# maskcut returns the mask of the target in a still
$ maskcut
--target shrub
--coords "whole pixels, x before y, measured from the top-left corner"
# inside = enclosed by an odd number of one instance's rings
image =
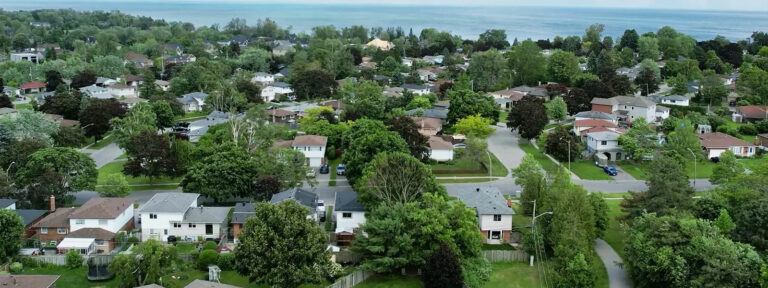
[[[23,271],[23,267],[22,263],[17,262],[13,262],[10,266],[10,271],[15,274],[21,273]]]
[[[768,119],[766,119],[756,123],[755,126],[759,133],[768,133]]]
[[[198,257],[197,264],[198,262],[198,269],[203,270],[207,270],[209,265],[216,264],[218,259],[219,254],[214,250],[204,250],[202,251],[201,251]]]
[[[219,254],[217,259],[216,264],[220,269],[225,270],[233,270],[235,267],[235,257],[234,253],[226,253],[222,254]]]
[[[716,131],[719,132],[723,133],[736,137],[738,136],[738,132],[737,129],[734,128],[729,126],[719,126]]]
[[[738,132],[745,135],[757,135],[758,131],[754,124],[746,124],[744,125],[743,125],[738,128]]]
[[[82,266],[83,262],[83,258],[78,251],[74,250],[71,250],[66,253],[66,267],[70,269],[76,269]]]
[[[138,243],[139,241],[137,237],[132,236],[127,239],[127,242],[133,244]]]
[[[204,245],[202,249],[205,250],[216,250],[218,246],[217,243],[216,243],[212,241],[207,241]]]

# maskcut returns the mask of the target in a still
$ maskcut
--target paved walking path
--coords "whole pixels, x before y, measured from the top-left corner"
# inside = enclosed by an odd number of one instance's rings
[[[611,246],[601,239],[596,239],[594,247],[599,257],[600,257],[606,268],[609,280],[609,288],[629,288],[633,286],[625,270],[618,265],[623,261],[616,252],[615,252]]]
[[[90,149],[85,149],[81,151],[88,154],[89,154],[96,164],[96,168],[100,168],[109,163],[114,161],[124,153],[114,142],[100,149],[96,150]]]

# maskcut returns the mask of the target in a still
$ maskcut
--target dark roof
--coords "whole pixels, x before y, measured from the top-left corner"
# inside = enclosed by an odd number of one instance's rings
[[[283,201],[288,200],[294,200],[307,207],[311,209],[315,209],[318,196],[315,192],[312,192],[296,187],[273,195],[270,201],[273,204],[277,204]]]
[[[0,198],[0,208],[4,208],[9,206],[17,202],[16,200],[12,199],[4,198]]]
[[[485,215],[496,214],[511,215],[515,214],[514,210],[508,207],[505,199],[498,189],[490,187],[483,188],[477,188],[469,190],[464,190],[458,191],[457,196],[458,199],[463,202],[469,207],[475,208],[479,215]]]
[[[250,203],[236,203],[233,214],[232,213],[232,218],[231,223],[244,223],[247,218],[255,214],[254,204],[249,202]]]
[[[222,223],[226,222],[228,214],[232,207],[193,207],[186,210],[182,223]]]
[[[134,200],[129,198],[115,198],[102,197],[98,198],[92,198],[85,203],[70,214],[70,218],[79,219],[114,219],[128,209],[133,209]]]
[[[337,191],[335,197],[335,202],[334,211],[354,211],[365,212],[365,207],[357,201],[358,197],[358,193],[354,191]]]
[[[17,209],[13,211],[15,212],[21,217],[24,222],[25,226],[27,226],[44,215],[49,211],[45,210],[25,209],[24,209]]]
[[[115,238],[115,233],[113,233],[104,229],[98,228],[82,228],[75,231],[69,233],[65,238],[93,238],[99,240],[110,240]]]
[[[430,88],[428,87],[423,85],[413,84],[404,84],[403,83],[402,88],[409,90],[422,90]]]
[[[49,214],[37,223],[32,226],[34,227],[69,227],[69,215],[77,209],[74,207],[69,208],[59,208],[55,211]]]
[[[44,288],[55,287],[55,283],[61,275],[0,275],[0,287],[15,288]]]
[[[448,110],[446,109],[412,109],[414,110],[409,110],[404,113],[408,116],[417,116],[419,115],[418,111],[422,111],[422,117],[433,118],[443,119],[447,119]]]

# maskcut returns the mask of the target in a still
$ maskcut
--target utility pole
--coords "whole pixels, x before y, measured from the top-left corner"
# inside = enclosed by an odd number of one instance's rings
[[[570,172],[571,170],[571,140],[569,139],[562,138],[559,140],[563,141],[563,140],[567,141],[568,145],[568,168]]]
[[[689,148],[687,148],[688,151],[692,153],[694,164],[694,172],[693,187],[695,191],[696,185],[697,167],[697,161],[695,153]]]
[[[542,216],[547,215],[551,215],[554,213],[550,211],[542,213],[538,215],[536,215],[536,200],[533,200],[534,207],[533,208],[533,212],[532,214],[533,216],[531,220],[531,227],[532,231],[534,234],[535,236],[535,223],[536,219]],[[533,261],[530,262],[533,263]]]

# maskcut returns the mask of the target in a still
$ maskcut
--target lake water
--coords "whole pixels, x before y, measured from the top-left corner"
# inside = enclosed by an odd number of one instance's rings
[[[505,29],[509,38],[553,39],[555,35],[582,35],[585,28],[594,23],[605,24],[605,34],[618,38],[626,28],[635,29],[640,33],[655,31],[666,25],[670,26],[699,40],[711,39],[719,34],[733,40],[745,39],[755,31],[768,31],[768,12],[625,9],[593,8],[562,8],[495,6],[467,7],[340,5],[225,3],[183,3],[84,1],[33,1],[3,0],[0,7],[7,11],[52,8],[71,8],[77,10],[118,10],[128,14],[148,16],[173,21],[191,22],[196,25],[226,24],[233,17],[245,18],[252,26],[258,19],[270,18],[285,27],[292,26],[292,32],[309,32],[312,27],[331,24],[338,28],[354,25],[362,25],[368,27],[402,27],[407,32],[411,27],[417,35],[422,28],[435,28],[448,31],[466,38],[474,39],[486,29]]]

